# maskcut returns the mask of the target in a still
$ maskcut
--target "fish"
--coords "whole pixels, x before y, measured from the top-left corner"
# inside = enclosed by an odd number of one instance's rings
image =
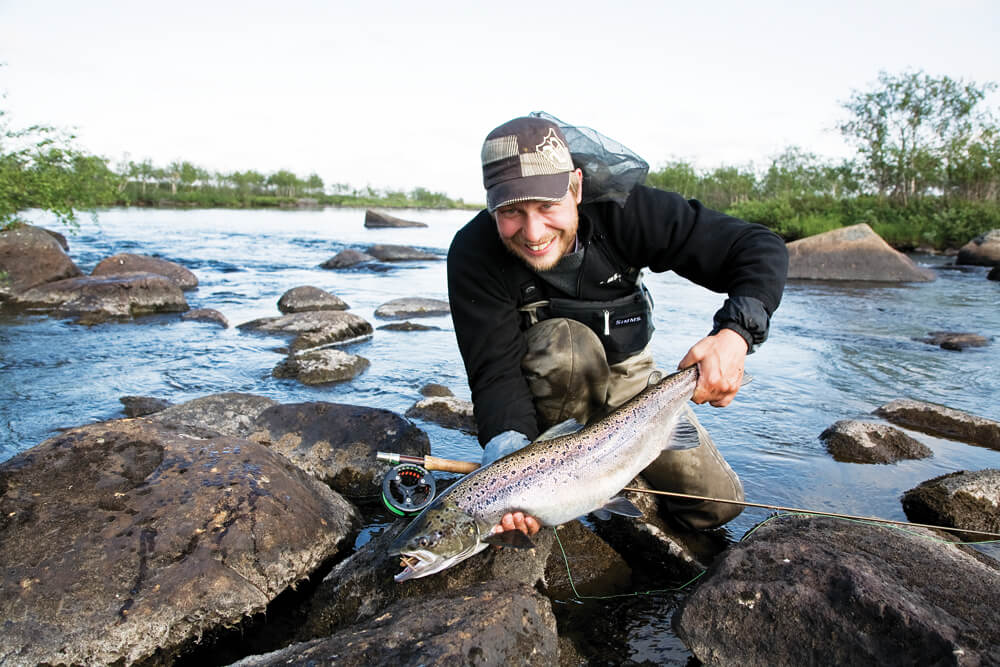
[[[505,513],[520,511],[537,519],[542,526],[555,526],[590,513],[603,519],[615,514],[637,517],[642,514],[628,499],[617,495],[632,479],[656,459],[662,451],[695,447],[708,436],[694,418],[689,404],[699,377],[696,365],[663,377],[652,378],[645,389],[608,415],[583,427],[565,422],[548,430],[527,446],[466,475],[433,500],[389,545],[389,556],[399,556],[404,569],[393,577],[396,582],[432,575],[478,553],[493,543],[530,549],[530,539],[519,530],[490,534]]]

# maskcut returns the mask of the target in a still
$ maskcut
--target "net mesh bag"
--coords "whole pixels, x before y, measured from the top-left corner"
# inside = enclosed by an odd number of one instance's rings
[[[623,206],[632,189],[644,181],[650,166],[635,153],[618,142],[588,127],[572,126],[543,111],[534,111],[529,116],[542,118],[556,124],[564,134],[575,166],[583,171],[583,202],[613,201]]]

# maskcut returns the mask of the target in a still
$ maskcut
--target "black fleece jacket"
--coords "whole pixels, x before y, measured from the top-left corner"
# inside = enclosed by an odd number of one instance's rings
[[[622,207],[612,202],[580,204],[579,241],[586,246],[592,242],[595,229],[600,229],[625,263],[656,272],[671,270],[697,284],[730,297],[715,315],[712,332],[728,327],[744,336],[752,348],[766,339],[770,317],[780,303],[787,272],[788,258],[784,242],[767,228],[719,213],[675,194],[638,185]],[[539,433],[532,397],[519,363],[527,350],[518,308],[518,291],[531,270],[502,246],[493,217],[484,209],[455,235],[449,250],[447,265],[449,298],[458,345],[466,367],[481,445],[503,431],[516,430],[533,440]]]

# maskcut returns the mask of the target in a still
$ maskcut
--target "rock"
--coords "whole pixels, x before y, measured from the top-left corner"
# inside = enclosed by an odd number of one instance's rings
[[[428,225],[422,222],[410,221],[402,219],[380,212],[367,208],[366,212],[364,226],[367,228],[393,228],[416,227],[426,228]]]
[[[293,334],[298,336],[291,345],[292,351],[297,351],[334,343],[340,343],[358,340],[372,334],[373,330],[371,324],[355,314],[343,311],[324,311],[293,312],[279,317],[263,318],[245,323],[238,326],[240,330],[256,331],[277,334]]]
[[[294,378],[307,385],[317,385],[350,380],[359,375],[370,366],[370,361],[362,357],[331,348],[323,348],[290,355],[275,367],[273,375],[280,378]]]
[[[40,228],[55,239],[56,239],[60,246],[64,251],[68,253],[69,249],[68,241],[65,235],[59,232],[45,228]]]
[[[547,560],[544,579],[545,585],[544,592],[548,597],[560,600],[572,599],[577,595],[592,596],[615,595],[628,590],[632,582],[631,570],[623,558],[605,542],[578,521],[570,521],[557,528],[558,541]]]
[[[220,325],[224,328],[228,328],[229,324],[228,320],[219,310],[203,308],[189,311],[181,315],[181,319],[185,321],[199,321],[215,323]]]
[[[992,281],[1000,281],[1000,264],[991,269],[987,276],[988,279]]]
[[[198,280],[194,273],[177,263],[150,256],[126,253],[120,253],[100,261],[90,274],[94,276],[103,276],[133,273],[148,273],[165,276],[175,282],[184,291],[195,289],[198,285]]]
[[[376,452],[384,451],[417,456],[430,455],[430,443],[426,434],[406,419],[388,410],[343,404],[314,402],[308,403],[273,405],[259,414],[247,439],[266,445],[282,454],[298,466],[348,497],[370,497],[379,495],[382,479],[389,466],[376,460]]]
[[[340,630],[330,636],[304,643],[296,644],[266,655],[247,658],[234,664],[243,667],[261,667],[267,665],[337,665],[366,667],[377,665],[556,665],[559,660],[559,641],[556,632],[556,621],[549,602],[528,585],[492,582],[464,590],[443,592],[431,597],[402,601],[375,619]]]
[[[176,431],[207,437],[218,435],[226,435],[243,438],[254,431],[257,418],[268,408],[279,403],[269,398],[247,393],[225,392],[197,398],[165,409],[152,416],[150,420]]]
[[[377,261],[377,259],[371,255],[352,249],[345,249],[321,264],[320,267],[326,269],[337,269],[354,267],[363,264]]]
[[[1000,450],[1000,422],[974,415],[937,404],[907,399],[898,399],[884,405],[875,410],[875,414],[891,422],[904,427],[924,432],[935,436],[969,442],[994,449]]]
[[[384,244],[377,244],[368,248],[367,253],[382,261],[390,262],[403,261],[434,260],[438,260],[443,259],[439,255],[432,253],[420,250],[407,246]]]
[[[897,529],[825,518],[786,516],[759,526],[750,536],[723,553],[684,604],[674,621],[679,637],[704,665],[994,665],[1000,652],[1000,627],[995,620],[1000,598],[1000,563],[967,548],[941,543],[939,535],[921,528]]]
[[[308,311],[327,310],[345,310],[350,307],[342,300],[329,292],[312,286],[299,286],[286,291],[278,301],[278,310],[284,314]]]
[[[840,420],[822,432],[819,437],[826,445],[828,451],[837,461],[855,463],[892,463],[906,459],[920,459],[932,456],[930,448],[906,434],[891,426],[884,424],[851,420]]]
[[[406,416],[415,419],[421,419],[435,423],[448,428],[460,430],[468,434],[475,435],[478,431],[474,416],[472,403],[452,396],[429,396],[419,401],[406,411]]]
[[[787,244],[789,255],[789,265],[788,278],[802,279],[896,282],[918,281],[923,282],[932,281],[936,278],[933,272],[919,267],[905,255],[893,249],[866,224],[862,223],[801,239]]]
[[[441,329],[440,327],[404,321],[405,322],[394,322],[376,327],[380,330],[408,332],[419,331],[436,331]]]
[[[996,533],[1000,531],[1000,470],[987,469],[978,471],[959,471],[931,479],[906,492],[903,498],[903,508],[908,519],[914,522]],[[964,538],[971,538],[966,535],[960,535]]]
[[[943,349],[959,351],[969,347],[984,347],[989,345],[989,339],[977,334],[961,332],[936,331],[928,333],[927,337],[918,339],[921,342],[942,347]]]
[[[420,388],[420,395],[427,397],[447,397],[454,396],[453,392],[448,387],[435,383],[429,383]]]
[[[143,315],[157,313],[182,312],[189,308],[179,287],[170,279],[161,275],[142,273],[129,274],[92,277],[82,276],[43,284],[12,296],[11,303],[27,309],[47,311],[60,316],[76,316],[81,324],[94,324],[113,319],[127,319]]]
[[[233,627],[262,612],[277,595],[308,576],[336,554],[359,523],[355,509],[340,496],[264,446],[231,437],[201,439],[174,433],[142,418],[95,424],[70,430],[0,464],[0,613],[4,624],[0,639],[0,662],[12,664],[128,664],[146,661],[169,665],[206,635]]]
[[[994,229],[976,237],[960,248],[956,260],[956,264],[965,265],[973,265],[996,266],[1000,265],[1000,229]]]
[[[543,580],[547,560],[553,549],[553,532],[545,528],[531,538],[536,549],[488,549],[433,575],[396,584],[392,577],[401,570],[398,556],[390,557],[387,552],[392,541],[408,524],[409,520],[397,520],[348,558],[337,564],[318,586],[308,605],[307,618],[296,639],[303,641],[330,635],[339,628],[378,617],[400,600],[435,596],[448,592],[461,592],[479,584],[497,580],[511,586],[518,584],[533,586]]]
[[[414,317],[428,317],[450,315],[450,306],[448,302],[436,299],[404,297],[392,300],[381,305],[374,311],[375,317],[382,319],[404,319]]]
[[[161,398],[145,396],[123,396],[118,400],[123,404],[125,414],[131,418],[146,416],[163,410],[174,405],[170,402]]]
[[[7,281],[0,281],[0,302],[11,294],[15,294],[43,284],[83,275],[80,270],[64,251],[57,239],[45,229],[29,225],[21,225],[0,232],[0,272],[7,272]]]

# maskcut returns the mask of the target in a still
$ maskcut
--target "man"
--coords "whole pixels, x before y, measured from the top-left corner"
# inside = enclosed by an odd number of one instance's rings
[[[673,271],[699,285],[730,296],[715,315],[711,333],[689,349],[677,367],[698,364],[701,375],[692,401],[720,407],[728,406],[740,388],[745,356],[766,339],[770,317],[779,304],[787,271],[787,252],[780,238],[765,228],[712,211],[672,193],[636,185],[622,206],[613,201],[584,203],[582,170],[575,168],[564,136],[555,122],[527,116],[510,121],[489,132],[482,149],[482,166],[488,206],[456,234],[448,254],[449,297],[458,344],[466,367],[485,464],[525,446],[542,431],[571,417],[582,424],[608,413],[642,390],[655,368],[648,346],[652,332],[651,301],[640,280],[640,270]],[[742,501],[742,484],[688,409],[688,418],[699,431],[701,444],[693,449],[664,452],[643,474],[655,488]],[[670,500],[666,505],[672,518],[686,528],[701,529],[719,526],[740,513],[737,505]],[[505,516],[495,531],[517,529],[532,535],[540,527],[534,519],[517,512]]]

